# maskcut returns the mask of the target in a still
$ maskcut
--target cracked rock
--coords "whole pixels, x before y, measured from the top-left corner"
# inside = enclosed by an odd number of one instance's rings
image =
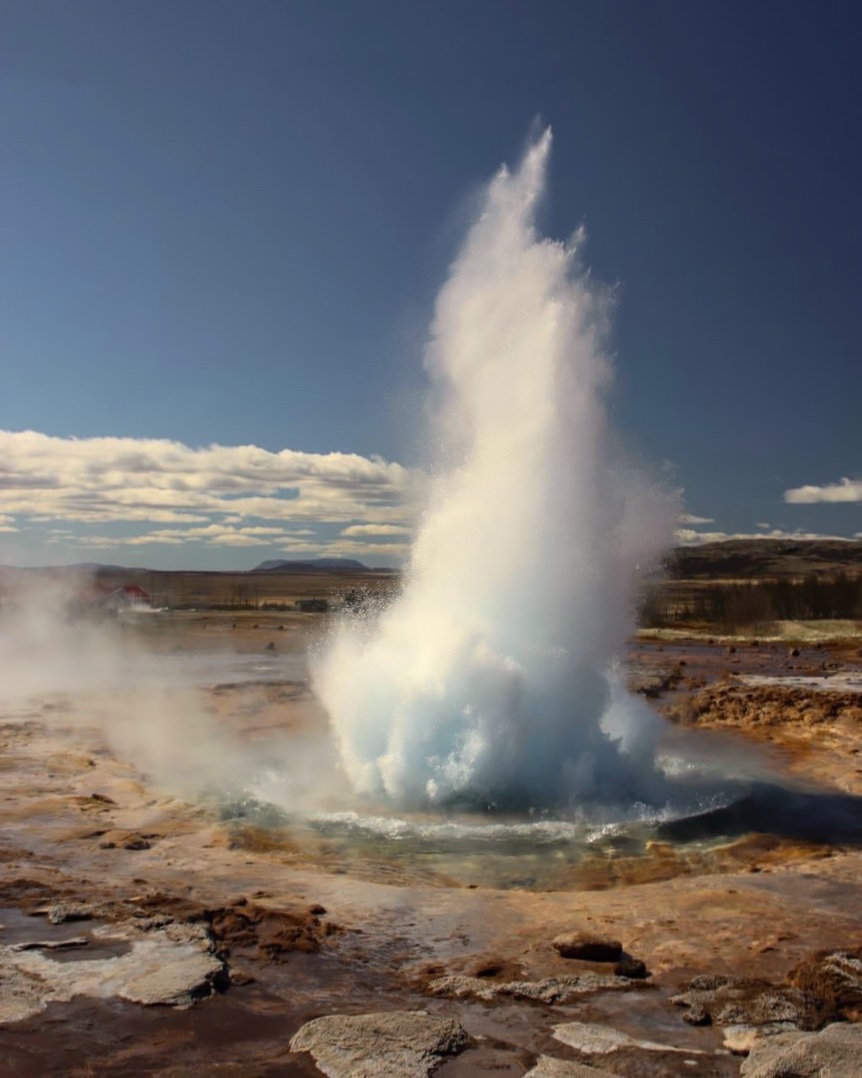
[[[529,1000],[550,1004],[562,1003],[596,992],[612,990],[630,990],[636,986],[629,979],[615,975],[585,972],[568,976],[546,978],[536,981],[515,981],[503,983],[495,983],[482,978],[456,974],[441,977],[429,982],[428,989],[432,994],[458,998],[475,998],[489,1001],[502,997]]]
[[[142,933],[133,921],[92,932],[94,942],[101,937],[126,941],[132,945],[127,952],[116,957],[59,963],[48,956],[42,943],[35,949],[18,945],[0,946],[0,1023],[17,1022],[43,1011],[50,1002],[65,1002],[80,996],[103,997],[111,995],[145,1005],[188,1006],[225,986],[229,980],[226,964],[213,951],[210,939],[195,925],[175,925]],[[83,939],[79,942],[84,948],[88,941]]]
[[[761,1038],[741,1067],[741,1078],[831,1078],[859,1078],[862,1055],[862,1024],[831,1024],[818,1033],[793,1033]]]
[[[302,1026],[289,1043],[291,1052],[310,1052],[319,1070],[330,1078],[426,1078],[445,1056],[458,1054],[472,1043],[466,1032],[455,1020],[431,1016],[424,1012],[394,1012],[348,1016],[332,1015],[315,1019]]]
[[[686,991],[672,998],[671,1002],[688,1010],[691,1024],[707,1024],[711,1022],[721,1026],[762,1027],[809,1030],[818,1028],[823,1022],[821,1004],[809,994],[795,987],[778,986],[761,981],[725,976],[704,975],[694,978],[687,987]]]

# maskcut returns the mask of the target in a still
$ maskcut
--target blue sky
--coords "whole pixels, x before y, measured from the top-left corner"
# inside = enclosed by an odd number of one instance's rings
[[[684,527],[706,534],[778,530],[847,535],[862,532],[862,248],[860,106],[862,99],[862,8],[857,3],[444,0],[146,1],[5,0],[0,8],[0,365],[0,564],[100,560],[154,566],[244,567],[271,556],[341,551],[380,565],[395,561],[405,542],[416,424],[424,386],[421,355],[433,299],[474,208],[476,191],[504,160],[516,160],[537,117],[553,125],[555,142],[542,229],[561,238],[586,223],[588,262],[596,278],[616,285],[614,420],[629,445],[684,489],[687,511],[710,522]],[[157,512],[134,491],[170,490]]]

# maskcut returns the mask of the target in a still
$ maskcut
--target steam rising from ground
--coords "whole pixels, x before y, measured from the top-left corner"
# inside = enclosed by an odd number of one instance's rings
[[[662,797],[663,782],[653,763],[657,721],[647,708],[624,691],[614,668],[630,626],[632,577],[671,539],[675,506],[615,459],[604,402],[612,371],[601,345],[608,301],[578,265],[579,236],[567,246],[536,234],[533,217],[543,186],[551,139],[548,131],[530,148],[516,173],[502,168],[489,186],[481,210],[438,298],[426,363],[441,402],[435,425],[435,476],[413,546],[403,594],[374,622],[344,621],[314,665],[315,687],[331,718],[344,770],[357,792],[411,806],[458,802],[520,806],[600,801],[617,805]]]
[[[132,628],[112,619],[95,619],[83,610],[81,596],[93,590],[91,579],[69,572],[40,579],[26,576],[16,585],[6,582],[0,616],[0,700],[6,718],[44,721],[63,737],[75,729],[89,741],[106,742],[110,749],[160,786],[180,794],[197,794],[203,786],[227,783],[248,763],[207,711],[200,693],[179,663],[173,670],[165,656],[151,652]]]

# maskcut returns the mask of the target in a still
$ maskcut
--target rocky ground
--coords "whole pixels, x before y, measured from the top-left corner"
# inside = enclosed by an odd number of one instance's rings
[[[757,642],[643,641],[631,650],[631,684],[668,717],[668,737],[683,729],[703,730],[704,746],[742,745],[794,780],[790,792],[755,792],[744,805],[670,826],[633,854],[602,852],[562,871],[552,885],[495,887],[448,877],[437,867],[396,864],[377,848],[353,851],[259,819],[226,815],[206,799],[182,799],[127,747],[139,743],[94,720],[107,705],[122,712],[123,699],[57,691],[6,703],[0,729],[0,1075],[33,1075],[226,1075],[439,1076],[506,1075],[551,1078],[858,1075],[862,1048],[862,819],[859,808],[862,738],[859,645],[791,646]],[[296,738],[322,720],[301,678],[252,683],[228,680],[197,689],[210,717],[258,746],[275,734]],[[261,620],[242,637],[241,650],[295,654],[299,637]],[[203,631],[224,642],[242,630],[216,618],[178,633],[176,647],[200,648]],[[168,709],[182,746],[177,696],[160,694],[154,705]]]

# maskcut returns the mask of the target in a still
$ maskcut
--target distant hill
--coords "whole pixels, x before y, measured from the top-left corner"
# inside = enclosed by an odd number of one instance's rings
[[[261,563],[250,571],[257,573],[306,573],[344,571],[362,572],[369,571],[369,567],[357,560],[341,558],[323,557],[314,559],[302,560],[268,560]]]
[[[862,576],[862,542],[853,540],[807,539],[759,539],[733,540],[676,548],[667,560],[668,573],[673,578],[685,580],[759,579],[796,578],[816,574],[832,575],[843,572],[853,576]]]

